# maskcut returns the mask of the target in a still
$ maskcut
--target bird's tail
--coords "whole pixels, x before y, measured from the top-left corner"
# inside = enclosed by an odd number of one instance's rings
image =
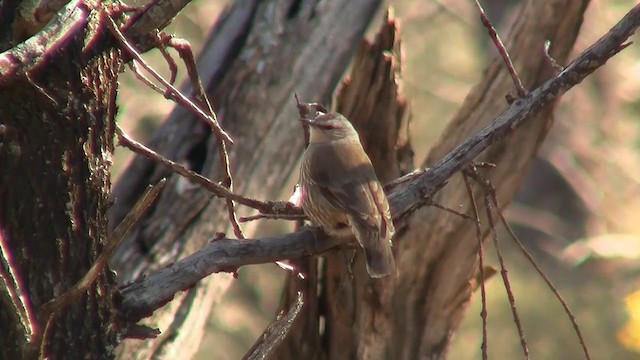
[[[353,221],[351,218],[350,224],[355,235],[358,241],[365,251],[366,261],[366,267],[370,276],[374,278],[378,278],[393,274],[395,274],[396,270],[391,244],[391,237],[394,231],[385,231],[383,233],[378,229],[370,226],[362,221]]]

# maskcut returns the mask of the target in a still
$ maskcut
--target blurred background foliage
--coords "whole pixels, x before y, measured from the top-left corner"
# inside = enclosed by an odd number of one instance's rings
[[[508,209],[508,218],[527,247],[534,255],[574,311],[594,359],[640,359],[640,135],[638,130],[640,109],[640,46],[632,45],[563,97],[557,107],[555,123],[514,203]],[[412,139],[418,165],[496,52],[485,31],[470,0],[387,1],[400,20],[404,54],[403,94],[410,100],[412,112]],[[213,310],[199,354],[201,359],[240,359],[276,314],[285,273],[274,265],[243,267],[222,303]],[[548,359],[581,359],[579,345],[569,320],[543,282],[503,233],[502,240],[512,286],[530,350],[534,357]],[[119,123],[138,139],[145,141],[174,105],[148,89],[127,71],[121,79]],[[497,359],[522,358],[519,341],[500,276],[494,276],[487,283],[489,357]],[[190,42],[197,53],[220,12],[230,1],[196,0],[177,17],[167,31]],[[573,54],[586,48],[619,20],[636,2],[629,0],[592,0]],[[480,298],[477,293],[471,301],[467,314],[454,338],[450,355],[452,359],[480,358],[481,329]],[[519,0],[492,0],[484,2],[485,12],[506,40]],[[259,232],[263,235],[288,231],[291,224],[265,221]],[[131,155],[119,147],[115,155],[114,178],[123,169]],[[168,74],[160,55],[155,51],[144,55],[156,69]],[[291,194],[265,194],[264,198],[285,199]],[[497,266],[496,258],[489,255],[488,264]],[[375,22],[370,28],[370,34],[378,28]],[[494,251],[489,244],[486,253]]]

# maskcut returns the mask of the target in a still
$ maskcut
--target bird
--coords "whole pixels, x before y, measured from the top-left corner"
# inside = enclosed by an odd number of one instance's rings
[[[365,253],[367,273],[373,278],[379,278],[395,273],[395,263],[392,250],[392,238],[395,231],[387,199],[369,158],[363,148],[358,134],[349,120],[341,114],[333,112],[325,113],[317,111],[314,118],[299,118],[310,127],[309,144],[302,157],[299,178],[300,199],[304,213],[313,223],[321,227],[327,234],[337,236],[349,236],[353,234]]]

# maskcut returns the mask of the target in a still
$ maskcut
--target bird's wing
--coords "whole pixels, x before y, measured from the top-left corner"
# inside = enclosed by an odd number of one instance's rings
[[[369,159],[358,156],[359,152],[354,150],[352,146],[362,146],[358,143],[347,143],[337,144],[330,146],[319,146],[313,154],[310,165],[311,180],[315,183],[328,202],[338,209],[344,209],[349,215],[354,216],[363,221],[369,226],[378,230],[383,234],[387,234],[389,208],[385,197]]]

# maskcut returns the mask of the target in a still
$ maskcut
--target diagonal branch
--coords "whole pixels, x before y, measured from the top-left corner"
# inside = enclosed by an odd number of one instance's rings
[[[424,204],[424,199],[430,197],[438,190],[443,187],[446,180],[461,169],[489,146],[499,141],[530,120],[544,107],[552,103],[571,88],[578,84],[612,57],[627,46],[625,42],[633,34],[640,24],[640,5],[636,5],[631,11],[606,34],[595,43],[583,52],[558,74],[525,96],[516,100],[490,125],[481,130],[451,151],[431,168],[416,176],[403,187],[404,190],[391,194],[390,202],[397,217],[404,217]]]

